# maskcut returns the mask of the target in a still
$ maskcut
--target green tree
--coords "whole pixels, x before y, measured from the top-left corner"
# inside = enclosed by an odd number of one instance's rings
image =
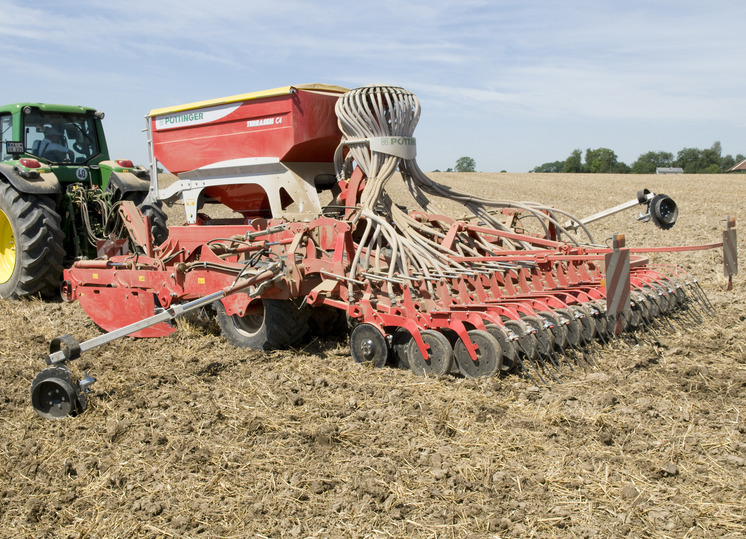
[[[650,174],[655,173],[657,168],[662,167],[671,167],[673,164],[673,153],[660,151],[656,152],[651,151],[639,156],[637,160],[631,165],[631,172],[637,174]]]
[[[564,173],[578,173],[583,172],[582,157],[582,153],[580,149],[575,149],[571,154],[565,161],[562,171]]]
[[[476,168],[476,164],[474,159],[467,156],[465,156],[458,159],[454,168],[455,172],[475,172]]]
[[[558,173],[563,171],[565,163],[565,161],[557,161],[553,162],[548,162],[541,165],[533,168],[530,172],[537,173]]]
[[[720,167],[722,171],[726,171],[727,170],[733,166],[738,162],[732,155],[727,155],[722,157],[721,161],[721,165]]]
[[[586,149],[585,160],[585,171],[593,173],[624,173],[629,171],[629,167],[625,164],[618,161],[616,154],[610,149],[606,148],[590,149]]]
[[[736,154],[735,158],[730,155],[724,156],[721,161],[721,167],[722,171],[726,171],[735,165],[745,160],[746,158],[743,154]]]
[[[682,168],[685,173],[696,173],[706,168],[705,164],[705,160],[701,150],[696,148],[684,148],[677,153],[677,157],[675,162],[675,166]]]
[[[710,149],[702,150],[695,148],[685,148],[678,152],[675,165],[683,169],[685,173],[705,173],[722,172],[721,166],[722,162],[721,153],[721,145],[719,141],[715,141]]]

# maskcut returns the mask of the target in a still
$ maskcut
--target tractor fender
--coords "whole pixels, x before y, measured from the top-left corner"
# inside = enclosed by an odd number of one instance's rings
[[[61,186],[59,180],[53,172],[39,173],[26,177],[21,175],[14,165],[10,163],[0,163],[0,175],[8,181],[18,192],[36,195],[49,195],[61,193]]]
[[[148,191],[150,187],[150,182],[149,175],[146,170],[141,167],[133,168],[123,168],[113,161],[104,161],[99,164],[104,179],[109,178],[106,182],[108,191],[124,193],[142,191]]]

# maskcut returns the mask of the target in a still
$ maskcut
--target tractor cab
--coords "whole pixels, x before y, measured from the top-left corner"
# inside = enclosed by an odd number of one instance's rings
[[[34,103],[21,103],[0,108],[0,130],[3,143],[0,149],[0,161],[12,161],[23,157],[37,160],[41,167],[51,167],[57,180],[62,184],[80,182],[105,188],[108,178],[108,169],[103,175],[99,165],[110,160],[101,121],[105,115],[101,112],[88,107]],[[117,163],[112,163],[112,169],[117,168]]]
[[[129,200],[152,214],[154,220],[165,225],[165,217],[156,206],[142,206],[150,186],[147,168],[135,165],[128,159],[111,160],[102,126],[103,113],[89,107],[35,103],[17,103],[0,107],[0,297],[7,298],[34,294],[57,295],[63,267],[73,260],[96,257],[112,243],[117,250],[124,240],[116,237],[119,229],[117,205],[122,201]]]
[[[107,149],[99,144],[99,118],[104,115],[98,112],[88,113],[51,112],[32,107],[30,112],[24,115],[23,139],[25,152],[35,157],[53,164],[87,164],[96,159],[101,160],[107,158],[101,153]]]

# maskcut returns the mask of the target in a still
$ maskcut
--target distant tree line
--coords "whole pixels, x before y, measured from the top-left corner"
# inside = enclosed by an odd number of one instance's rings
[[[587,149],[585,153],[585,161],[581,149],[576,149],[563,161],[548,162],[534,168],[529,172],[564,173],[623,173],[646,174],[655,173],[658,167],[669,167],[682,168],[685,173],[722,173],[746,158],[743,154],[722,156],[720,141],[716,141],[710,149],[685,148],[679,151],[675,157],[672,153],[660,151],[656,152],[651,151],[641,155],[637,159],[631,166],[619,161],[616,155],[612,150],[607,148]]]
[[[476,163],[474,159],[468,156],[463,156],[456,161],[455,168],[447,168],[445,172],[476,172]],[[435,169],[434,172],[442,172],[438,169]]]

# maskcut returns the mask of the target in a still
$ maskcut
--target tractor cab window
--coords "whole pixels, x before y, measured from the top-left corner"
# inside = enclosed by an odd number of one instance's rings
[[[0,161],[9,159],[13,156],[8,155],[6,149],[6,141],[13,141],[12,134],[12,114],[2,114],[0,117]]]
[[[63,113],[50,113],[38,110],[34,110],[29,114],[25,116],[25,143],[26,152],[50,162],[59,163],[84,164],[100,152],[95,119],[87,115]]]

